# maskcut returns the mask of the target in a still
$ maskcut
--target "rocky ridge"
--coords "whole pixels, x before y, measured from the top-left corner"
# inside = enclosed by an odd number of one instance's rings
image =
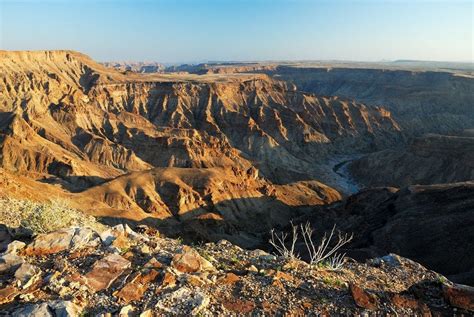
[[[103,62],[101,64],[107,67],[115,69],[122,72],[126,72],[128,71],[142,73],[159,73],[164,71],[166,67],[162,64],[155,62]]]
[[[284,314],[303,315],[316,313],[338,315],[373,313],[434,316],[449,314],[468,314],[474,310],[474,288],[455,284],[434,272],[428,270],[416,262],[391,254],[381,258],[373,259],[364,264],[347,259],[341,270],[333,271],[324,266],[312,267],[300,260],[287,260],[259,250],[244,250],[224,240],[197,246],[187,246],[176,240],[161,237],[157,231],[142,225],[133,230],[127,226],[119,225],[100,232],[85,227],[69,228],[36,236],[31,242],[12,241],[0,256],[0,310],[8,316],[70,316],[83,315],[104,316],[213,315]]]

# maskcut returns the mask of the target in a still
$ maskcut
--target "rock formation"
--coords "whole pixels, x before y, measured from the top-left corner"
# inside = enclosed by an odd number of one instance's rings
[[[3,52],[0,77],[0,165],[7,173],[13,173],[61,186],[71,199],[98,197],[94,207],[82,206],[83,210],[102,210],[106,207],[116,208],[117,215],[140,220],[145,216],[170,215],[174,206],[168,206],[169,197],[158,199],[159,191],[139,189],[133,194],[125,179],[134,179],[138,172],[153,175],[153,168],[166,168],[177,167],[186,169],[168,169],[165,174],[176,172],[190,179],[197,173],[192,168],[233,168],[241,173],[253,169],[260,173],[254,191],[265,183],[269,189],[273,184],[289,184],[299,181],[324,180],[325,175],[317,161],[323,162],[329,154],[355,150],[366,151],[378,149],[397,142],[401,137],[398,125],[387,110],[333,97],[327,98],[301,92],[281,81],[272,80],[268,76],[255,74],[195,75],[121,73],[94,62],[85,55],[69,51]],[[198,199],[194,191],[173,183],[180,188],[180,197],[187,202],[196,201],[197,209],[210,193],[218,198],[215,186]],[[277,187],[299,197],[307,196],[308,185]],[[121,193],[101,193],[104,189],[124,183]],[[246,193],[233,199],[255,199],[255,194]],[[335,195],[331,193],[316,201],[330,202]],[[122,208],[128,208],[128,213],[120,214]],[[234,215],[240,207],[235,203]],[[131,175],[112,181],[125,174]],[[109,209],[109,216],[113,216],[113,210]],[[312,204],[311,199],[302,204]]]
[[[474,83],[472,74],[453,71],[435,71],[415,69],[387,69],[387,64],[372,68],[361,66],[352,67],[336,66],[305,67],[303,64],[296,67],[290,66],[278,66],[275,71],[265,72],[271,75],[295,84],[300,90],[328,96],[336,96],[353,99],[371,105],[382,105],[393,113],[393,116],[408,135],[418,136],[424,133],[448,133],[474,127],[474,112],[472,112]]]

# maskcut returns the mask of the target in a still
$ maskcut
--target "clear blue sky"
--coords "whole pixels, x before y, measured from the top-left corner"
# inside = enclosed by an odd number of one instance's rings
[[[10,50],[71,49],[83,52],[100,61],[111,60],[151,60],[165,62],[183,62],[213,60],[271,60],[320,59],[363,60],[367,61],[405,59],[462,61],[473,61],[473,1],[448,0],[444,1],[386,1],[378,0],[356,1],[329,0],[325,1],[285,0],[117,0],[69,0],[0,0],[0,48]]]

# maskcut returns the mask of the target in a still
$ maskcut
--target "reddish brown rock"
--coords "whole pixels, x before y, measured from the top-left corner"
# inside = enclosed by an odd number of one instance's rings
[[[182,253],[175,255],[172,260],[171,266],[178,270],[182,272],[189,273],[201,271],[214,271],[215,269],[209,261],[200,256],[198,252],[188,246],[184,246],[182,252]]]
[[[240,280],[240,277],[233,273],[228,273],[223,277],[219,280],[219,284],[230,285],[234,284]]]
[[[235,298],[231,298],[233,299],[228,299],[223,301],[223,305],[226,309],[236,313],[247,314],[251,313],[255,308],[256,306],[254,302],[249,300],[243,300]]]
[[[295,281],[294,280],[294,277],[290,274],[280,271],[276,271],[276,273],[274,275],[274,279],[279,280],[283,279],[284,280],[291,282]]]
[[[123,251],[123,250],[127,250],[129,249],[131,245],[129,239],[124,235],[126,234],[120,233],[112,243],[112,246],[117,248]]]
[[[449,303],[453,306],[471,311],[474,311],[474,287],[458,284],[451,285],[443,285],[443,292],[444,296]]]
[[[189,273],[186,277],[186,283],[193,286],[200,287],[206,284],[206,281],[202,278],[198,276],[194,275],[191,275]]]
[[[132,301],[140,300],[148,288],[150,283],[154,281],[158,275],[158,271],[152,269],[146,272],[140,273],[120,290],[115,295],[123,302],[127,304]]]
[[[169,287],[174,287],[176,284],[176,277],[170,272],[165,272],[164,276],[163,277],[161,286],[164,288]]]
[[[106,289],[121,275],[124,270],[130,266],[130,262],[119,255],[114,254],[110,254],[105,257],[97,261],[94,265],[91,271],[85,275],[87,285],[97,292]]]
[[[39,235],[30,245],[28,245],[25,252],[29,255],[45,255],[52,254],[66,250],[70,247],[71,241],[75,231],[74,229],[68,229],[66,230],[61,230],[46,234]]]
[[[417,311],[421,311],[424,317],[432,316],[429,307],[424,303],[418,300],[408,296],[400,294],[394,294],[391,299],[392,304],[397,307],[400,308],[408,308]]]
[[[366,309],[373,310],[378,308],[378,299],[376,295],[367,292],[367,291],[360,287],[354,284],[350,284],[350,290],[353,298],[357,306],[361,307]]]
[[[159,269],[163,268],[163,264],[157,260],[157,259],[153,257],[143,266],[149,268],[154,268]]]

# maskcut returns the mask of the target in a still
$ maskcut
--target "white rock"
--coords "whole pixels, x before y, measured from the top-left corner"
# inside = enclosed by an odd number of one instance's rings
[[[121,317],[130,317],[135,316],[135,309],[132,305],[128,305],[123,307],[122,307],[120,311],[118,316]]]
[[[110,246],[116,238],[116,236],[114,233],[113,229],[110,229],[106,230],[99,234],[102,241],[102,243],[106,246]]]
[[[70,301],[56,300],[57,301],[52,301],[48,303],[48,305],[53,311],[54,309],[55,317],[66,317],[79,316],[82,310],[79,306]]]
[[[53,315],[49,308],[47,303],[39,303],[37,304],[32,304],[21,307],[12,313],[12,317],[53,317]]]
[[[6,272],[12,270],[16,268],[23,263],[24,263],[24,259],[21,257],[15,254],[8,253],[1,256],[0,257],[0,273]]]
[[[37,267],[31,264],[27,263],[24,263],[20,265],[20,266],[15,272],[15,277],[20,287],[24,288],[23,289],[27,288],[33,284],[34,282],[38,280],[41,274],[41,270]]]
[[[25,247],[26,245],[24,242],[16,240],[14,240],[8,244],[7,248],[4,252],[3,254],[17,254],[17,252]]]
[[[71,240],[71,249],[73,250],[82,248],[87,247],[96,247],[101,244],[100,243],[100,237],[98,233],[92,229],[90,228],[85,227],[83,228],[74,228],[76,229],[73,236]]]

